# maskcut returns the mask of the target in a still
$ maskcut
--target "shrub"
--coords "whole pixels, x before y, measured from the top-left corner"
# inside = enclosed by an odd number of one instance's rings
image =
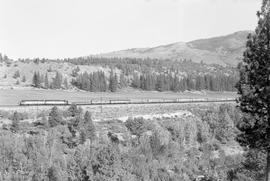
[[[22,78],[22,82],[26,82],[26,79],[25,74]]]
[[[41,113],[36,117],[39,118],[38,121],[37,121],[33,123],[35,127],[36,126],[40,126],[44,128],[48,128],[49,127],[47,118],[44,112]]]
[[[76,68],[72,70],[71,76],[73,77],[77,77],[80,70],[81,69],[77,66]]]
[[[7,118],[11,119],[10,113],[9,112],[4,110],[0,110],[0,117]]]
[[[16,111],[8,118],[11,120],[22,120],[30,118],[29,117],[27,113],[21,113]]]
[[[48,168],[48,172],[47,176],[49,180],[50,181],[60,181],[60,177],[56,167],[54,166],[52,166]]]
[[[47,71],[48,72],[52,72],[53,71],[51,65]]]
[[[19,76],[20,78],[20,74],[18,69],[17,72],[16,70],[13,76],[14,79],[18,78]]]
[[[139,136],[144,132],[147,131],[147,126],[146,128],[145,120],[142,118],[137,118],[131,119],[129,118],[125,123],[125,125],[131,133],[131,134]]]
[[[69,116],[74,117],[79,115],[80,113],[80,112],[76,104],[71,104],[67,111],[67,116]]]

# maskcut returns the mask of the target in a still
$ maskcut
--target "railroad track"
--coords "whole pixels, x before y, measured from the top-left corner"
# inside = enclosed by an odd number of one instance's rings
[[[106,105],[119,105],[140,104],[180,104],[205,103],[209,103],[236,102],[236,98],[216,99],[212,99],[207,98],[203,99],[183,99],[165,100],[167,99],[161,100],[148,99],[142,100],[108,100],[100,101],[96,102],[92,100],[88,102],[70,102],[66,100],[24,100],[20,102],[19,106],[71,106],[69,105],[75,104],[79,106],[96,106],[101,105],[99,106]],[[8,105],[11,106],[17,106],[19,105]],[[5,105],[0,105],[1,108]]]
[[[167,104],[171,103],[175,104],[188,103],[202,103],[206,102],[204,103],[219,102],[236,102],[235,98],[234,100],[212,100],[204,101],[200,100],[186,101],[155,101],[143,102],[143,101],[141,102],[137,101],[127,102],[113,103],[115,102],[111,103],[82,103],[76,105],[113,105],[134,104]]]

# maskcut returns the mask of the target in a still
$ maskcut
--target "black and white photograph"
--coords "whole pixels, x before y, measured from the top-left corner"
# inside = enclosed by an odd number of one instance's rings
[[[270,0],[0,0],[0,181],[270,181]]]

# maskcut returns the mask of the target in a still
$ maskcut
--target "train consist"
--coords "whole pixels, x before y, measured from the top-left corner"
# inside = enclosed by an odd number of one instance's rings
[[[174,103],[193,103],[214,102],[234,102],[237,100],[234,98],[201,98],[199,99],[148,99],[136,100],[122,99],[102,100],[96,100],[98,99],[81,102],[70,102],[66,100],[22,100],[19,105],[22,106],[51,106],[53,105],[62,106],[74,104],[79,105],[103,105],[124,104],[153,104]]]
[[[67,105],[70,103],[66,100],[22,100],[19,105],[22,106],[34,106],[49,105]]]

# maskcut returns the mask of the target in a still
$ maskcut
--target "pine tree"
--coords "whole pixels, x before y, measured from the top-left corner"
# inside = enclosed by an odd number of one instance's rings
[[[84,120],[83,127],[85,130],[86,137],[90,139],[91,140],[93,140],[95,137],[95,127],[92,120],[91,113],[88,111],[87,111],[84,116]]]
[[[13,76],[14,79],[18,78],[19,76],[20,78],[20,73],[18,69],[17,72],[16,70]]]
[[[44,75],[42,74],[40,74],[40,84],[42,85],[44,83],[45,79]]]
[[[74,117],[79,115],[80,113],[78,108],[76,104],[70,104],[72,105],[68,108],[67,112],[68,110],[68,116]]]
[[[175,92],[178,92],[180,89],[180,83],[179,78],[175,75],[172,81],[172,83],[171,90]]]
[[[266,181],[270,181],[270,13],[269,9],[270,4],[270,0],[263,0],[261,11],[257,13],[259,19],[255,34],[248,36],[246,47],[242,64],[239,65],[240,73],[240,79],[237,85],[238,92],[240,95],[239,101],[242,112],[249,114],[250,118],[245,118],[239,127],[242,133],[238,138],[238,141],[243,145],[247,145],[251,148],[258,148],[267,152],[267,160]]]
[[[68,81],[66,77],[64,80],[64,85],[65,89],[68,89]]]
[[[59,176],[60,178],[57,168],[54,166],[52,166],[48,168],[47,175],[48,181],[60,181],[60,180]]]
[[[118,75],[114,74],[113,70],[111,70],[109,80],[109,89],[111,92],[115,92],[117,89],[117,76]]]
[[[52,83],[52,87],[55,89],[60,89],[62,86],[62,74],[60,72],[56,72],[56,74],[54,78]]]
[[[156,90],[160,91],[164,91],[164,86],[165,88],[164,84],[164,80],[162,75],[160,75],[157,77]]]
[[[127,83],[125,77],[123,73],[121,73],[120,76],[120,87],[123,88],[127,86]]]
[[[74,69],[73,69],[71,74],[73,77],[77,77],[80,70],[80,68],[78,66]]]
[[[138,74],[134,74],[133,77],[132,83],[132,87],[136,88],[140,88],[141,86],[140,78],[139,78]]]
[[[22,79],[22,82],[26,82],[26,79],[25,74]]]
[[[50,127],[54,127],[62,123],[62,118],[59,112],[57,107],[55,106],[54,106],[49,114],[49,120],[48,118],[49,125]]]
[[[39,88],[41,87],[40,75],[39,72],[34,72],[32,83],[33,86]]]
[[[46,72],[44,83],[45,88],[48,89],[50,87],[48,78],[48,74]]]
[[[17,132],[19,128],[19,123],[20,119],[19,114],[17,111],[15,111],[12,117],[12,120],[11,129],[13,132]]]

